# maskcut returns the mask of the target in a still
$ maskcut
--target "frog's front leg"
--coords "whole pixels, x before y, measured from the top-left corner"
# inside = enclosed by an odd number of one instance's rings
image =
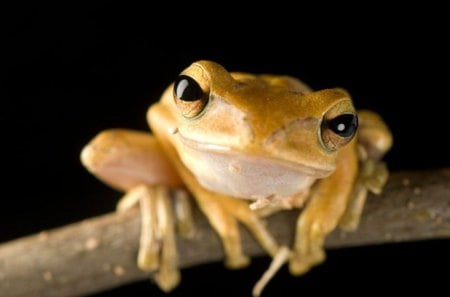
[[[221,238],[223,245],[226,259],[225,263],[228,268],[241,268],[249,263],[248,257],[243,254],[242,249],[240,235],[238,226],[238,222],[243,223],[261,245],[271,256],[275,256],[279,249],[278,245],[261,220],[256,213],[251,210],[247,201],[233,197],[211,192],[201,187],[193,177],[189,175],[188,179],[193,187],[191,189],[194,193],[199,206]]]
[[[294,241],[293,252],[290,261],[290,270],[292,274],[299,275],[304,273],[325,259],[325,255],[323,246],[326,236],[335,229],[347,206],[352,193],[357,175],[358,165],[354,141],[345,148],[339,152],[337,167],[333,174],[326,178],[321,180],[312,188],[308,203],[297,221],[295,243]]]
[[[192,230],[192,220],[186,194],[180,187],[182,182],[169,163],[154,137],[147,133],[120,129],[103,131],[89,143],[83,150],[81,158],[84,165],[96,176],[113,187],[126,193],[118,204],[118,211],[124,211],[139,203],[141,210],[141,237],[137,263],[142,270],[155,271],[155,282],[165,291],[170,291],[180,282],[180,276],[177,264],[177,256],[175,238],[175,218],[178,218],[179,228],[183,234],[190,234]]]
[[[393,137],[388,127],[379,115],[373,112],[366,110],[358,111],[359,125],[357,137],[358,158],[360,166],[358,176],[351,199],[345,212],[340,221],[340,226],[343,230],[350,231],[356,230],[361,216],[368,192],[376,194],[380,194],[388,178],[389,174],[385,163],[380,160],[391,147],[393,142]]]

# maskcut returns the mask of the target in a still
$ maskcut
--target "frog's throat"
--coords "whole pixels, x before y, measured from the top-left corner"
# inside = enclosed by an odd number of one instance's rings
[[[332,171],[312,167],[286,160],[244,153],[228,147],[194,141],[181,136],[179,144],[183,146],[179,151],[179,155],[183,163],[192,173],[201,185],[212,191],[240,198],[255,200],[266,197],[287,198],[307,190],[316,179],[330,175]]]

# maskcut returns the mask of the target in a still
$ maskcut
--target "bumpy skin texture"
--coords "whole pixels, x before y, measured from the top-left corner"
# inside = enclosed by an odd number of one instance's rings
[[[340,224],[346,230],[356,229],[368,190],[379,194],[389,174],[380,159],[392,144],[392,138],[388,128],[377,114],[369,111],[358,112],[360,129],[356,132],[356,115],[349,94],[341,89],[328,89],[314,92],[299,80],[285,76],[230,73],[218,64],[208,61],[199,61],[184,70],[179,79],[166,90],[159,102],[150,107],[147,117],[154,135],[128,130],[111,130],[100,133],[82,152],[82,163],[95,175],[112,186],[127,192],[119,204],[119,209],[126,209],[139,202],[142,208],[143,226],[138,265],[143,269],[157,271],[156,280],[162,289],[169,291],[179,283],[174,235],[176,227],[186,236],[193,233],[186,191],[190,193],[221,238],[226,256],[225,263],[230,268],[242,267],[249,261],[242,251],[238,227],[239,222],[244,224],[272,257],[281,249],[264,226],[263,217],[289,208],[304,208],[297,222],[297,231],[289,259],[290,272],[300,275],[325,259],[323,244],[326,236]]]

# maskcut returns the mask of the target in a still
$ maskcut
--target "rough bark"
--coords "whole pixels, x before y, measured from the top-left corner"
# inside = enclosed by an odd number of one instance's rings
[[[135,264],[139,237],[139,213],[136,209],[122,214],[116,213],[109,214],[9,242],[0,245],[0,296],[78,296],[101,291],[135,281],[148,278],[149,274],[138,270]],[[337,230],[327,239],[326,247],[332,248],[415,240],[445,238],[450,236],[450,168],[432,171],[403,172],[393,173],[382,195],[369,197],[359,229],[351,234]],[[200,213],[195,212],[197,230],[194,240],[178,239],[178,247],[180,254],[180,266],[184,268],[222,259],[223,255],[219,239]],[[268,220],[270,229],[280,242],[288,243],[292,240],[297,212],[289,211],[275,215]],[[243,231],[244,250],[251,256],[262,255],[263,252],[247,232]]]

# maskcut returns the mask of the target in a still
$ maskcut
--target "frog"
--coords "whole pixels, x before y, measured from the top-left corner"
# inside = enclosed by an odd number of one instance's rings
[[[292,275],[302,275],[325,260],[324,242],[328,234],[339,227],[347,231],[355,230],[358,225],[368,193],[380,194],[389,176],[386,164],[381,160],[394,142],[388,126],[377,113],[367,110],[355,110],[350,94],[342,88],[330,88],[315,91],[299,79],[286,75],[230,72],[218,63],[201,59],[184,69],[162,94],[160,100],[150,106],[147,112],[147,119],[151,132],[120,128],[110,129],[100,132],[82,150],[81,161],[88,170],[103,182],[124,193],[116,209],[125,211],[139,204],[141,211],[141,233],[137,263],[140,269],[154,272],[154,280],[161,289],[168,292],[175,288],[180,282],[176,236],[192,237],[196,232],[190,203],[194,201],[221,239],[227,268],[241,268],[249,264],[249,258],[243,251],[239,226],[243,224],[267,253],[281,265],[287,261]],[[266,217],[286,210],[298,210],[293,243],[288,247],[277,242],[266,226]]]

